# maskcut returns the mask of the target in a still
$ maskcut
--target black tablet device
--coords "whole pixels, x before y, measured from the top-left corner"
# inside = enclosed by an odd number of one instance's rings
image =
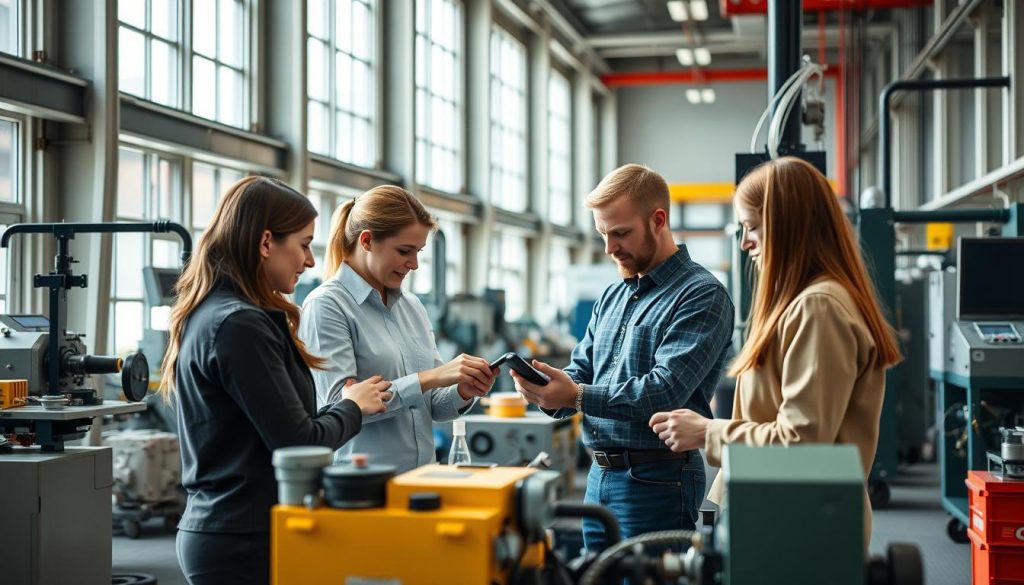
[[[529,382],[539,385],[546,385],[550,380],[549,376],[537,370],[525,360],[517,354],[513,352],[508,352],[500,357],[490,364],[491,369],[499,368],[506,364],[513,370]]]

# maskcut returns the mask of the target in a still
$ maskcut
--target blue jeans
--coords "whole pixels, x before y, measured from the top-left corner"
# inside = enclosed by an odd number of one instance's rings
[[[665,530],[694,529],[698,518],[698,509],[703,501],[706,481],[704,463],[698,451],[692,451],[688,460],[678,459],[641,464],[625,469],[602,468],[593,463],[588,476],[585,503],[599,504],[609,509],[619,522],[623,539],[649,532]],[[583,522],[584,545],[588,552],[600,552],[607,547],[604,527],[596,520],[586,518]]]

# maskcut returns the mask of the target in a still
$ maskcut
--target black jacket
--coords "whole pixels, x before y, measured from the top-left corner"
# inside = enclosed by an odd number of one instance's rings
[[[284,312],[260,309],[237,294],[230,282],[222,281],[186,320],[176,367],[176,404],[182,456],[182,482],[188,493],[188,503],[179,527],[184,530],[204,532],[269,532],[270,509],[278,499],[271,459],[272,450],[283,446],[316,445],[337,449],[360,430],[362,419],[359,407],[347,398],[316,414],[314,381],[290,335]]]

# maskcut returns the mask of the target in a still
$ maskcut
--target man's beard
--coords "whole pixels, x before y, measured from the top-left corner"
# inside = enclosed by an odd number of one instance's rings
[[[631,261],[631,266],[627,266],[617,263],[618,270],[623,278],[632,278],[640,274],[646,273],[652,266],[656,251],[656,241],[652,230],[647,226],[645,226],[645,235],[643,245],[640,251],[635,254],[631,254],[628,259]]]

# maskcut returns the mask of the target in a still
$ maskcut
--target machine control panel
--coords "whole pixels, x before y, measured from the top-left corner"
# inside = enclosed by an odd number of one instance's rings
[[[29,332],[47,332],[49,327],[49,322],[48,318],[42,315],[13,315],[5,314],[0,316],[0,324],[14,331]]]
[[[986,343],[995,344],[1022,344],[1022,337],[1012,323],[1006,322],[992,322],[986,323],[976,322],[975,327],[978,333]]]

